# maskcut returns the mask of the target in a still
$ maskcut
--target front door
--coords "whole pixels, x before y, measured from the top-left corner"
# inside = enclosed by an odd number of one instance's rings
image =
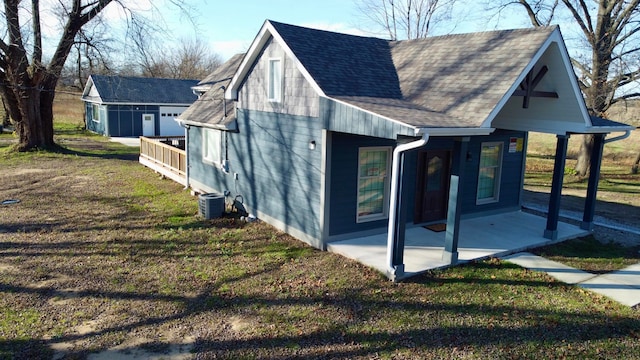
[[[143,114],[142,117],[142,123],[143,136],[155,136],[155,118],[154,114]]]
[[[418,173],[416,197],[415,223],[421,223],[432,222],[446,219],[448,201],[450,168],[450,151],[444,150],[432,150],[418,153]]]

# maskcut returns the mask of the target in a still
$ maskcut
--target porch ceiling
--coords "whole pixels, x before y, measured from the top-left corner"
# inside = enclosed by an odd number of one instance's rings
[[[519,211],[501,214],[467,219],[462,219],[460,227],[459,250],[459,263],[490,257],[502,256],[527,249],[581,236],[587,235],[588,232],[570,224],[558,223],[558,240],[554,241],[542,237],[547,222],[545,218]],[[430,270],[452,266],[442,260],[445,240],[445,231],[439,232],[434,232],[421,227],[406,228],[404,259],[405,272],[400,278],[408,278]],[[373,268],[385,274],[387,273],[387,233],[345,240],[330,243],[327,247],[328,251],[334,252]]]

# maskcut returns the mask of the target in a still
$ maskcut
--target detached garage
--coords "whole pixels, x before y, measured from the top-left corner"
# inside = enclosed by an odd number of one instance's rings
[[[199,80],[190,80],[113,76],[91,75],[88,80],[83,92],[82,99],[85,103],[85,121],[88,130],[107,136],[118,137],[159,136],[175,136],[184,135],[184,129],[180,127],[174,119],[178,116],[197,99],[191,88],[197,84]]]

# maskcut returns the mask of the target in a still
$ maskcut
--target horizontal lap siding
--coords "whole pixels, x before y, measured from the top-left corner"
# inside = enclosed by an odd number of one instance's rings
[[[238,133],[227,132],[227,151],[229,162],[229,175],[202,161],[201,128],[191,128],[190,133],[189,159],[191,163],[191,178],[220,192],[230,190],[233,196],[242,195],[245,203],[251,210],[261,212],[316,239],[320,239],[320,227],[319,223],[321,179],[322,129],[317,118],[238,109]],[[313,150],[309,149],[309,141],[315,141],[317,147]],[[238,173],[238,181],[233,180],[234,173]]]
[[[101,134],[106,135],[105,126],[106,119],[100,120],[99,122],[93,121],[93,110],[92,103],[86,102],[85,107],[86,121],[87,129],[93,132]]]
[[[525,155],[523,151],[509,153],[509,143],[511,137],[520,138],[525,139],[525,133],[515,131],[497,130],[494,134],[487,136],[472,137],[469,145],[468,150],[472,155],[471,159],[466,163],[465,174],[463,200],[463,213],[467,214],[488,211],[496,211],[516,207],[520,205],[520,196],[522,180],[522,168]],[[479,158],[481,146],[485,142],[501,142],[503,147],[503,152],[501,178],[501,182],[498,202],[480,205],[476,205],[476,200],[479,169]]]
[[[327,98],[320,98],[320,116],[326,129],[330,131],[355,134],[380,138],[395,139],[399,135],[414,136],[416,131],[412,128],[386,119]]]
[[[357,201],[357,179],[359,147],[394,146],[396,142],[392,140],[339,133],[332,133],[332,157],[330,187],[331,191],[330,198],[330,227],[329,236],[386,227],[388,219],[360,223],[356,223]]]

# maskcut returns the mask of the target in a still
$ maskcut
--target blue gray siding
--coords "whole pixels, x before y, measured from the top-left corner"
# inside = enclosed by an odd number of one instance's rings
[[[106,107],[106,111],[101,111],[101,118],[99,123],[92,120],[91,103],[86,103],[86,108],[87,126],[88,130],[107,136],[122,137],[142,136],[142,114],[154,114],[156,135],[159,133],[160,125],[160,119],[159,106],[155,105],[111,105],[101,106]]]
[[[524,138],[524,133],[520,132],[497,130],[493,135],[485,136],[471,137],[468,149],[471,155],[465,164],[463,191],[462,214],[467,215],[484,212],[494,212],[519,206],[522,168],[524,159],[524,152],[509,153],[509,141],[511,137]],[[361,223],[356,223],[358,154],[359,147],[380,146],[396,146],[396,141],[386,139],[338,133],[332,133],[332,148],[330,210],[330,225],[329,236],[337,236],[349,233],[376,229],[385,230],[388,220],[383,220]],[[499,202],[476,206],[476,197],[479,167],[479,153],[482,142],[503,142],[503,162]],[[425,147],[407,152],[405,158],[405,175],[403,203],[407,210],[406,219],[409,224],[414,222],[415,199],[417,182],[417,160],[419,151],[430,150],[452,150],[454,146],[454,138],[431,138]]]
[[[415,130],[408,126],[395,122],[386,119],[327,98],[320,98],[320,117],[326,130],[375,137],[379,138],[396,139],[397,135],[415,136]]]
[[[321,180],[322,130],[317,118],[238,109],[238,133],[226,132],[226,145],[222,148],[229,161],[229,174],[225,173],[219,169],[202,161],[202,128],[192,127],[189,132],[189,147],[190,177],[193,182],[205,185],[208,188],[200,190],[223,192],[228,189],[231,193],[230,201],[237,195],[242,195],[249,210],[265,214],[286,227],[295,229],[316,240],[321,238],[319,221],[321,211],[320,202]],[[309,149],[309,141],[315,141],[317,147],[313,150]],[[234,173],[238,173],[238,180],[234,180]]]
[[[106,128],[105,123],[106,125],[106,111],[102,111],[101,117],[105,118],[105,119],[98,121],[93,121],[93,110],[92,103],[85,102],[85,106],[86,122],[87,130],[100,134],[104,135],[108,135],[106,132]]]

